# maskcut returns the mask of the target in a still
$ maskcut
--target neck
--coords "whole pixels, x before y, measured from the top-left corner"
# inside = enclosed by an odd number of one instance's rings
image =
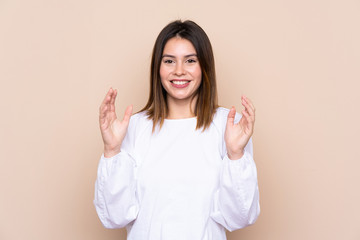
[[[197,97],[196,95],[193,99],[189,98],[190,99],[184,99],[178,100],[180,99],[167,98],[168,108],[168,114],[166,118],[169,119],[179,119],[195,117],[194,109],[196,104]]]

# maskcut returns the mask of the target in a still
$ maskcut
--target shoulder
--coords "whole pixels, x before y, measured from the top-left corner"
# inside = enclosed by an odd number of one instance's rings
[[[141,112],[136,113],[131,116],[129,126],[128,131],[133,131],[137,129],[141,128],[145,125],[147,125],[152,122],[148,117],[146,113],[146,112],[143,111]]]
[[[127,133],[123,141],[121,149],[129,153],[131,153],[135,145],[137,140],[145,133],[147,132],[151,132],[152,122],[152,121],[148,119],[146,113],[144,112],[139,112],[131,116],[127,131]]]
[[[214,121],[221,120],[225,119],[226,122],[227,118],[227,117],[229,113],[230,109],[222,107],[218,107],[216,110],[214,117]],[[241,119],[242,115],[237,112],[235,118],[235,122],[239,121]]]
[[[130,119],[130,121],[142,121],[147,119],[147,116],[145,111],[141,111],[143,112],[138,112],[132,115]]]
[[[217,126],[221,127],[222,128],[226,126],[227,119],[230,109],[222,107],[218,107],[216,110],[216,111],[213,118],[213,123]],[[236,123],[241,119],[242,115],[238,113],[236,113],[235,119],[235,123]]]
[[[227,118],[229,111],[229,109],[222,107],[218,107],[215,112],[212,122],[212,126],[216,128],[220,133],[223,133],[225,129]]]
[[[222,107],[218,107],[216,110],[214,117],[214,119],[220,118],[227,117],[228,114],[230,110],[226,108]]]

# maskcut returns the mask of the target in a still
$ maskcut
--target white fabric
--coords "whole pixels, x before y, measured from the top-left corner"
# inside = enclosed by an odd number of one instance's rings
[[[235,160],[228,159],[224,140],[224,133],[229,110],[224,108],[218,108],[211,125],[206,131],[196,130],[196,118],[165,120],[163,128],[152,133],[152,121],[148,120],[144,113],[135,114],[131,118],[127,134],[122,144],[121,152],[112,158],[101,157],[98,169],[98,175],[95,187],[95,198],[94,202],[99,217],[105,228],[116,228],[127,227],[128,240],[222,240],[226,239],[225,228],[231,231],[244,227],[255,222],[260,212],[256,167],[253,158],[252,142],[250,140],[241,159]],[[238,113],[235,121],[239,121],[240,117]]]

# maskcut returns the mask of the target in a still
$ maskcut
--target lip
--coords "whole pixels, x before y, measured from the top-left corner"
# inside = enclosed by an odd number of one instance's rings
[[[190,80],[178,79],[174,79],[170,81],[171,85],[176,88],[183,88],[187,87],[190,83],[191,82]],[[183,84],[177,84],[173,83],[176,81],[181,82],[187,82]]]

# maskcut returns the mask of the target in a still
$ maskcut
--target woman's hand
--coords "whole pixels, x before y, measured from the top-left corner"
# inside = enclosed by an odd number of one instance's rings
[[[253,133],[255,118],[255,109],[253,105],[249,99],[242,95],[242,105],[246,108],[242,112],[242,117],[240,121],[235,125],[234,121],[236,113],[235,107],[232,107],[228,115],[225,133],[225,141],[228,155],[229,159],[234,160],[238,159],[242,157],[244,153],[244,149]]]
[[[131,105],[127,107],[122,122],[117,118],[115,110],[115,100],[117,95],[117,91],[110,88],[103,101],[100,107],[99,114],[99,121],[101,133],[103,139],[104,145],[104,157],[108,158],[114,156],[120,152],[121,145],[124,138],[126,134],[132,112],[132,107]]]

